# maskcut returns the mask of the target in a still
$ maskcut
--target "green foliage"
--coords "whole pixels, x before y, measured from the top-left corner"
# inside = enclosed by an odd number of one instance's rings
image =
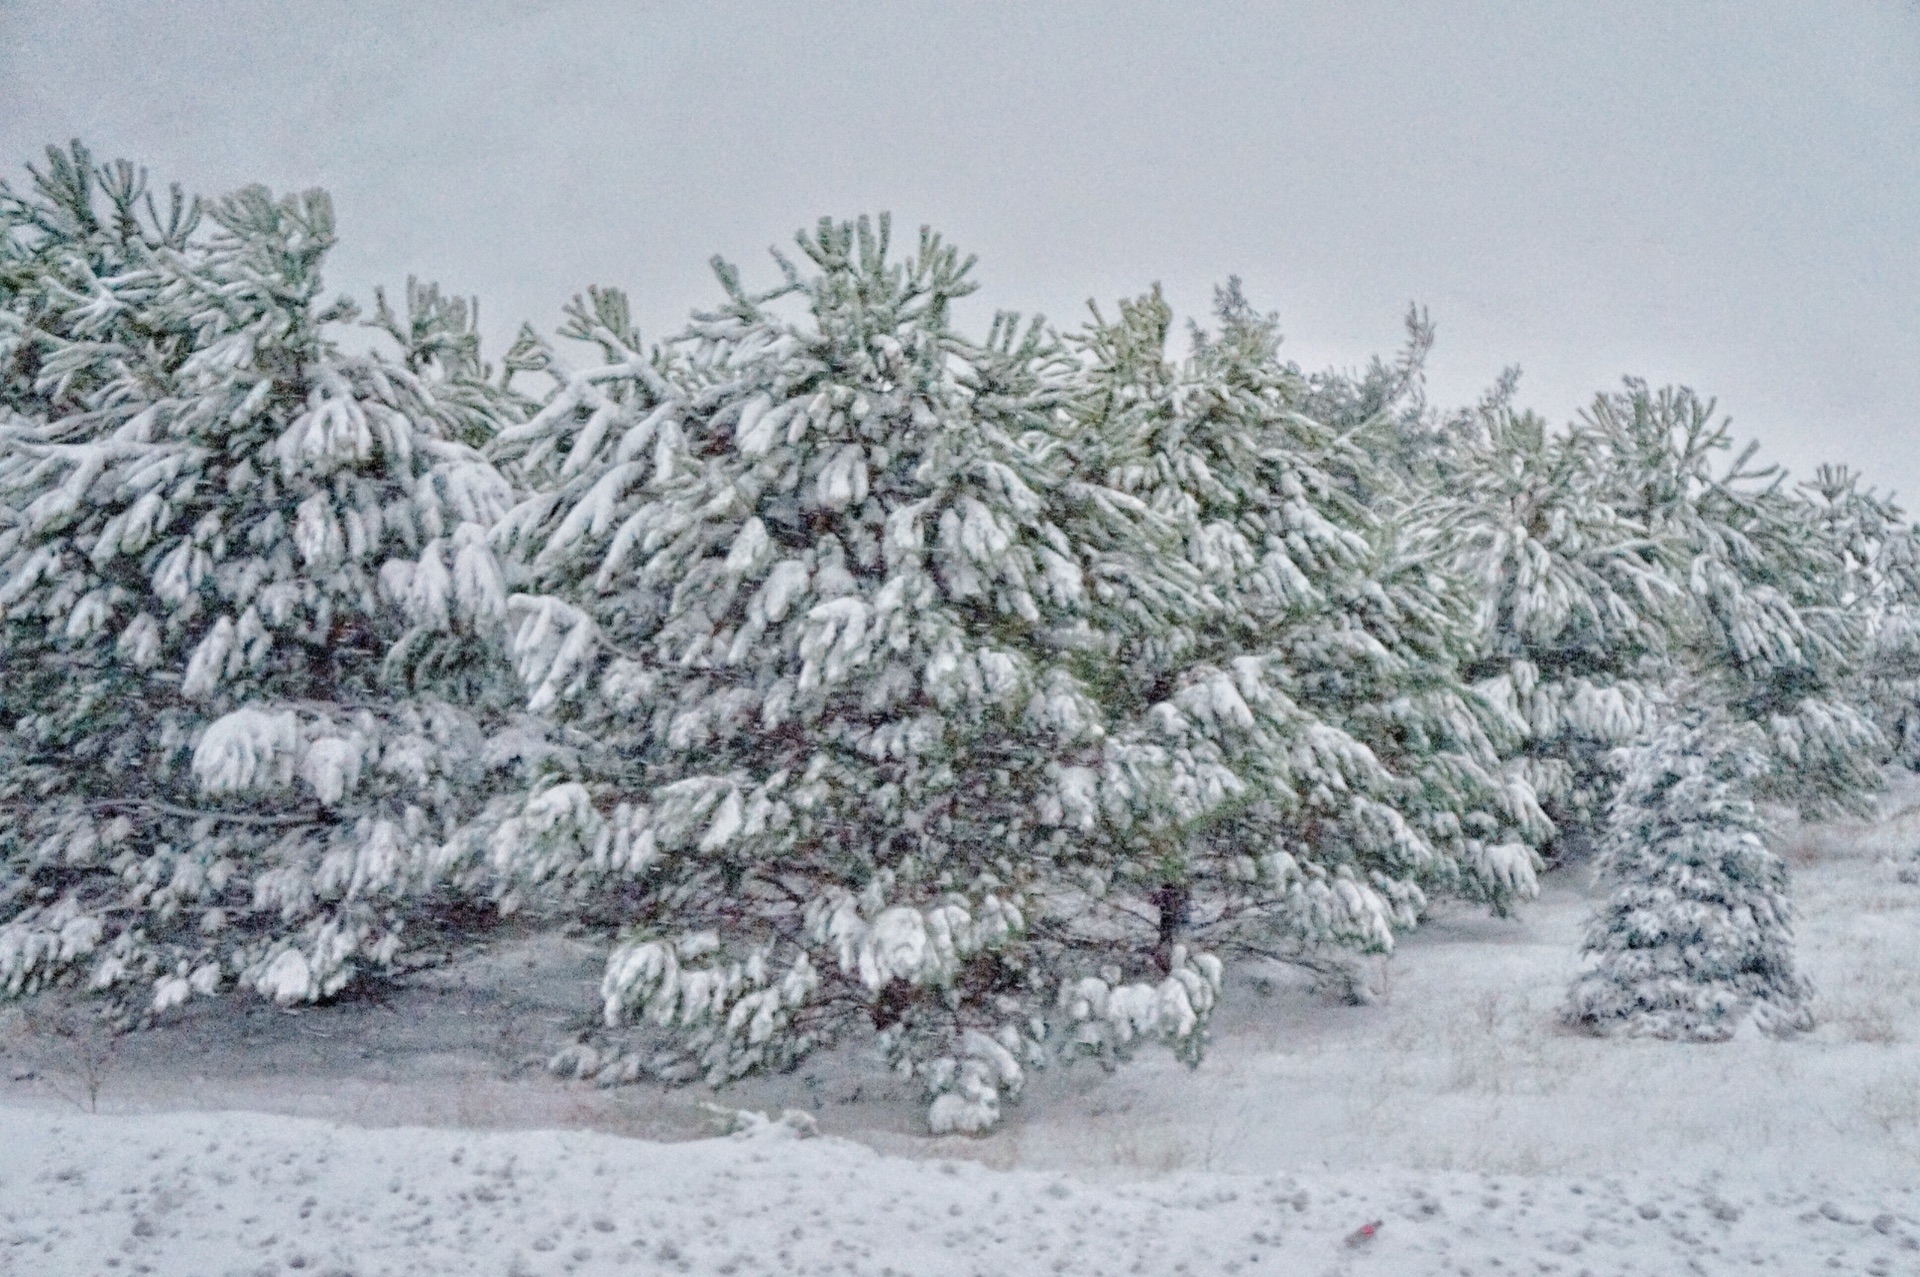
[[[1416,309],[1403,353],[1355,373],[1302,371],[1233,280],[1183,356],[1168,351],[1174,315],[1156,288],[1067,335],[1003,314],[979,337],[954,321],[974,264],[928,230],[898,256],[887,219],[818,223],[762,293],[717,260],[718,304],[649,347],[622,292],[596,287],[573,300],[554,339],[526,327],[495,370],[481,359],[477,304],[409,280],[403,303],[324,301],[321,271],[335,231],[325,195],[155,199],[132,165],[99,165],[77,144],[0,198],[0,989],[88,986],[150,1012],[237,982],[287,1002],[328,997],[397,956],[404,933],[521,909],[606,935],[605,1037],[566,1056],[581,1076],[736,1079],[858,1031],[927,1087],[935,1130],[985,1130],[1036,1064],[1165,1044],[1198,1063],[1228,962],[1276,958],[1354,972],[1448,892],[1506,911],[1536,893],[1542,848],[1574,848],[1653,802],[1645,763],[1681,686],[1757,751],[1738,784],[1812,813],[1864,803],[1892,740],[1914,752],[1916,553],[1898,510],[1836,470],[1796,494],[1739,455],[1707,401],[1630,381],[1562,431],[1515,407],[1512,371],[1474,408],[1444,415],[1427,403],[1423,366],[1435,329]],[[1640,866],[1642,883],[1695,864],[1678,853]]]
[[[1099,984],[1116,947],[1074,931],[1086,897],[1084,829],[1150,809],[1172,785],[1163,750],[1117,732],[1088,677],[1118,650],[1118,625],[1165,624],[1201,605],[1197,575],[1174,553],[1175,536],[1136,500],[1077,476],[1050,429],[1070,394],[1071,360],[1043,330],[1002,318],[983,342],[951,327],[949,303],[970,290],[969,263],[929,233],[907,260],[892,259],[884,221],[822,225],[799,241],[806,268],[782,259],[784,286],[755,296],[720,266],[726,301],[663,347],[643,355],[617,294],[595,292],[571,307],[569,335],[596,343],[606,363],[577,373],[544,351],[559,384],[545,409],[498,445],[532,490],[496,533],[523,563],[528,590],[512,599],[518,661],[535,698],[600,744],[580,775],[550,780],[494,841],[496,863],[532,888],[560,884],[585,910],[615,900],[627,929],[606,974],[608,1021],[639,1015],[680,1029],[678,1044],[649,1067],[721,1080],[785,1061],[860,1022],[936,1094],[935,1125],[977,1130],[1046,1041],[1065,963]],[[1218,964],[1184,951],[1109,976],[1080,1019],[1087,1050],[1153,1033],[1194,1040],[1218,987]]]
[[[1758,782],[1761,795],[1816,813],[1861,807],[1878,788],[1883,738],[1864,706],[1860,680],[1871,616],[1838,543],[1813,503],[1783,489],[1774,470],[1751,468],[1752,447],[1718,470],[1715,459],[1731,450],[1730,426],[1692,392],[1628,381],[1622,393],[1601,396],[1566,432],[1552,432],[1539,418],[1503,407],[1487,412],[1451,447],[1446,463],[1454,475],[1451,517],[1484,584],[1482,655],[1476,671],[1528,727],[1519,765],[1559,829],[1556,846],[1581,846],[1604,820],[1614,787],[1610,751],[1644,740],[1655,724],[1654,704],[1666,684],[1681,677],[1737,720],[1757,724],[1771,744],[1771,762]]]
[[[334,241],[332,207],[322,192],[277,199],[256,187],[208,204],[174,195],[163,215],[131,165],[98,166],[81,146],[51,155],[28,194],[0,188],[0,369],[0,660],[10,673],[0,699],[0,988],[15,994],[74,980],[121,999],[131,1016],[239,980],[290,1002],[333,994],[362,966],[389,963],[417,897],[436,897],[448,838],[491,782],[480,720],[509,710],[510,674],[498,655],[505,592],[485,534],[511,497],[505,482],[463,439],[485,438],[512,413],[511,399],[482,381],[469,311],[412,285],[405,320],[379,307],[402,358],[342,354],[329,327],[354,313],[345,303],[321,309],[321,262]]]
[[[1768,749],[1761,729],[1695,706],[1681,708],[1646,740],[1621,751],[1622,782],[1614,800],[1599,864],[1619,885],[1591,926],[1583,948],[1590,961],[1574,981],[1562,1012],[1568,1022],[1596,1031],[1711,1041],[1728,1039],[1749,1017],[1770,1033],[1787,1033],[1811,1028],[1810,986],[1794,965],[1787,869],[1766,845],[1763,820],[1749,796],[1751,784],[1768,768]]]

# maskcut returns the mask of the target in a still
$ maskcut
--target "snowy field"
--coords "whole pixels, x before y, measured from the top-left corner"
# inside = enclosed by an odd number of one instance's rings
[[[1197,1073],[1153,1052],[1111,1075],[1093,1067],[1040,1077],[998,1133],[976,1140],[918,1135],[923,1104],[856,1057],[833,1058],[723,1095],[730,1106],[808,1111],[823,1137],[712,1138],[702,1090],[597,1089],[552,1078],[530,1065],[577,1026],[598,974],[592,950],[564,937],[524,937],[459,964],[423,972],[390,994],[292,1014],[264,1006],[236,1023],[189,1015],[88,1065],[87,1049],[8,1021],[0,1089],[9,1141],[0,1169],[0,1274],[59,1274],[1126,1273],[1920,1273],[1920,887],[1900,883],[1886,858],[1920,843],[1920,793],[1895,793],[1880,825],[1784,830],[1800,905],[1800,961],[1817,986],[1818,1030],[1782,1043],[1746,1033],[1725,1045],[1600,1041],[1559,1030],[1553,1014],[1595,895],[1578,873],[1549,875],[1544,898],[1510,921],[1450,908],[1405,942],[1391,966],[1387,1001],[1369,1008],[1337,1005],[1285,970],[1237,984]]]

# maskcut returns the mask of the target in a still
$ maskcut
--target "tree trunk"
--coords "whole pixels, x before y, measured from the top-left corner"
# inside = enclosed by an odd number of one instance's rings
[[[1158,946],[1156,956],[1163,973],[1171,970],[1174,946],[1188,921],[1191,892],[1190,886],[1184,882],[1165,882],[1154,892],[1153,901],[1158,911]]]

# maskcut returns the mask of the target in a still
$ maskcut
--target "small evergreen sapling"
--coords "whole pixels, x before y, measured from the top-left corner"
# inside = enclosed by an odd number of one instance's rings
[[[1810,986],[1795,968],[1787,867],[1768,847],[1750,789],[1769,765],[1765,737],[1758,727],[1695,708],[1657,730],[1647,743],[1619,751],[1623,778],[1612,805],[1599,867],[1619,884],[1588,930],[1583,950],[1589,962],[1569,990],[1563,1013],[1568,1022],[1591,1030],[1694,1040],[1724,1040],[1749,1017],[1767,1032],[1781,1034],[1811,1028]]]

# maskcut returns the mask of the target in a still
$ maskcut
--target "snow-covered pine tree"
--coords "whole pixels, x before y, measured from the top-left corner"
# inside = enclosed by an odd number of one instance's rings
[[[1655,730],[1647,742],[1620,751],[1623,779],[1612,806],[1598,867],[1619,885],[1588,931],[1583,950],[1589,961],[1570,989],[1563,1011],[1568,1022],[1591,1030],[1701,1040],[1727,1039],[1749,1018],[1770,1033],[1784,1033],[1811,1028],[1810,986],[1795,967],[1787,868],[1766,846],[1763,822],[1751,798],[1751,786],[1765,776],[1771,761],[1764,731],[1709,709],[1689,708]]]
[[[1340,434],[1366,435],[1368,472],[1375,476],[1392,476],[1398,486],[1428,490],[1445,480],[1457,433],[1474,423],[1471,409],[1443,415],[1428,399],[1426,365],[1436,340],[1436,328],[1425,308],[1413,304],[1402,321],[1407,340],[1395,358],[1372,357],[1364,369],[1332,368],[1310,371],[1289,360],[1284,365],[1297,381],[1295,410]],[[1519,377],[1518,368],[1509,368],[1479,407],[1484,412],[1506,404]],[[1230,279],[1226,294],[1239,294],[1239,281]],[[1197,340],[1205,337],[1196,324],[1189,323]]]
[[[965,338],[950,321],[971,264],[926,231],[913,258],[890,260],[886,219],[818,226],[780,289],[754,296],[718,261],[726,302],[660,348],[644,352],[619,295],[598,291],[573,307],[566,335],[598,343],[601,362],[577,371],[542,351],[560,386],[537,417],[500,437],[496,452],[534,491],[497,529],[496,542],[524,565],[525,589],[511,599],[518,659],[533,700],[604,743],[576,774],[550,776],[492,840],[496,866],[520,893],[563,893],[621,929],[602,984],[608,1024],[643,1018],[671,1033],[673,1045],[651,1059],[577,1052],[573,1067],[611,1081],[649,1071],[718,1082],[787,1062],[850,1028],[874,1032],[899,1068],[926,1082],[934,1130],[983,1130],[1049,1049],[1114,1050],[1158,1038],[1197,1054],[1222,975],[1217,959],[1182,944],[1164,952],[1072,927],[1092,887],[1082,871],[1089,831],[1166,801],[1166,751],[1113,735],[1087,677],[1114,654],[1113,620],[1169,632],[1206,605],[1174,534],[1134,499],[1073,476],[1050,428],[1070,393],[1071,360],[1039,329],[1002,317],[985,343]],[[1062,506],[1075,509],[1077,538],[1052,516]],[[1229,778],[1201,767],[1201,783],[1225,790]]]
[[[1885,740],[1890,760],[1912,770],[1920,770],[1920,536],[1910,524],[1894,530],[1882,547],[1870,610],[1871,626],[1863,673],[1866,699]]]
[[[1467,570],[1480,581],[1481,610],[1477,660],[1468,668],[1484,695],[1508,708],[1523,739],[1508,767],[1535,792],[1554,825],[1553,854],[1560,857],[1588,842],[1603,821],[1614,783],[1609,752],[1639,740],[1650,725],[1651,697],[1669,673],[1669,633],[1685,603],[1670,561],[1641,525],[1622,515],[1610,499],[1604,459],[1593,436],[1579,431],[1555,433],[1535,414],[1514,411],[1500,395],[1453,433],[1445,460],[1451,487],[1436,500]]]
[[[1113,322],[1098,316],[1080,339],[1089,359],[1071,446],[1106,485],[1137,497],[1183,531],[1188,558],[1211,583],[1219,606],[1168,635],[1125,630],[1121,655],[1104,679],[1101,699],[1184,766],[1203,762],[1234,778],[1232,801],[1195,804],[1161,825],[1143,822],[1109,830],[1103,879],[1086,924],[1117,930],[1159,925],[1163,945],[1183,937],[1228,954],[1278,956],[1341,968],[1340,951],[1391,949],[1395,930],[1414,925],[1434,884],[1506,903],[1535,891],[1533,842],[1549,830],[1527,786],[1502,776],[1499,743],[1512,744],[1509,717],[1462,684],[1459,665],[1474,654],[1474,596],[1423,527],[1395,502],[1397,481],[1369,456],[1360,436],[1392,406],[1378,403],[1348,430],[1337,431],[1303,413],[1311,384],[1278,356],[1277,324],[1247,305],[1236,283],[1218,293],[1216,333],[1196,332],[1193,357],[1175,364],[1164,351],[1171,313],[1157,292],[1121,305]]]
[[[1731,446],[1727,422],[1713,422],[1711,405],[1686,390],[1652,390],[1631,378],[1621,394],[1601,395],[1568,431],[1552,432],[1537,417],[1505,409],[1479,414],[1479,431],[1458,434],[1444,464],[1455,477],[1455,519],[1487,584],[1483,655],[1476,673],[1526,721],[1529,738],[1519,763],[1558,828],[1557,846],[1576,849],[1600,824],[1614,785],[1608,751],[1639,741],[1651,726],[1650,705],[1662,686],[1678,676],[1768,733],[1775,758],[1759,794],[1815,812],[1858,807],[1879,786],[1875,763],[1884,747],[1860,685],[1870,609],[1853,591],[1844,553],[1812,504],[1780,489],[1775,471],[1750,468],[1751,448],[1718,473],[1713,462]]]
[[[1592,433],[1601,449],[1609,499],[1618,512],[1641,527],[1685,573],[1678,580],[1691,603],[1672,640],[1688,674],[1736,718],[1760,725],[1769,740],[1772,761],[1755,792],[1812,816],[1837,811],[1867,812],[1883,783],[1878,765],[1886,744],[1872,717],[1860,676],[1872,621],[1867,599],[1855,597],[1844,546],[1834,543],[1816,507],[1784,488],[1778,467],[1753,467],[1754,443],[1716,474],[1713,460],[1731,449],[1730,422],[1713,418],[1714,405],[1684,388],[1653,389],[1630,378],[1621,392],[1598,397],[1584,415],[1581,433]]]
[[[1911,769],[1920,769],[1920,539],[1895,501],[1861,485],[1861,477],[1844,466],[1822,466],[1813,481],[1799,485],[1829,546],[1842,562],[1842,605],[1865,612],[1869,631],[1861,672],[1866,703],[1884,737],[1891,760]]]
[[[437,856],[490,780],[482,723],[494,685],[518,693],[498,642],[506,594],[485,530],[511,502],[505,481],[474,449],[513,408],[479,363],[471,311],[429,289],[410,287],[405,318],[379,311],[399,357],[344,354],[332,333],[351,305],[320,306],[321,261],[335,239],[330,205],[322,192],[277,200],[253,187],[208,206],[176,195],[163,215],[131,165],[100,166],[80,145],[50,156],[26,192],[0,187],[0,664],[0,990],[15,996],[63,984],[107,993],[132,1017],[238,981],[288,1003],[333,995],[360,969],[392,961],[405,923],[442,899]]]

